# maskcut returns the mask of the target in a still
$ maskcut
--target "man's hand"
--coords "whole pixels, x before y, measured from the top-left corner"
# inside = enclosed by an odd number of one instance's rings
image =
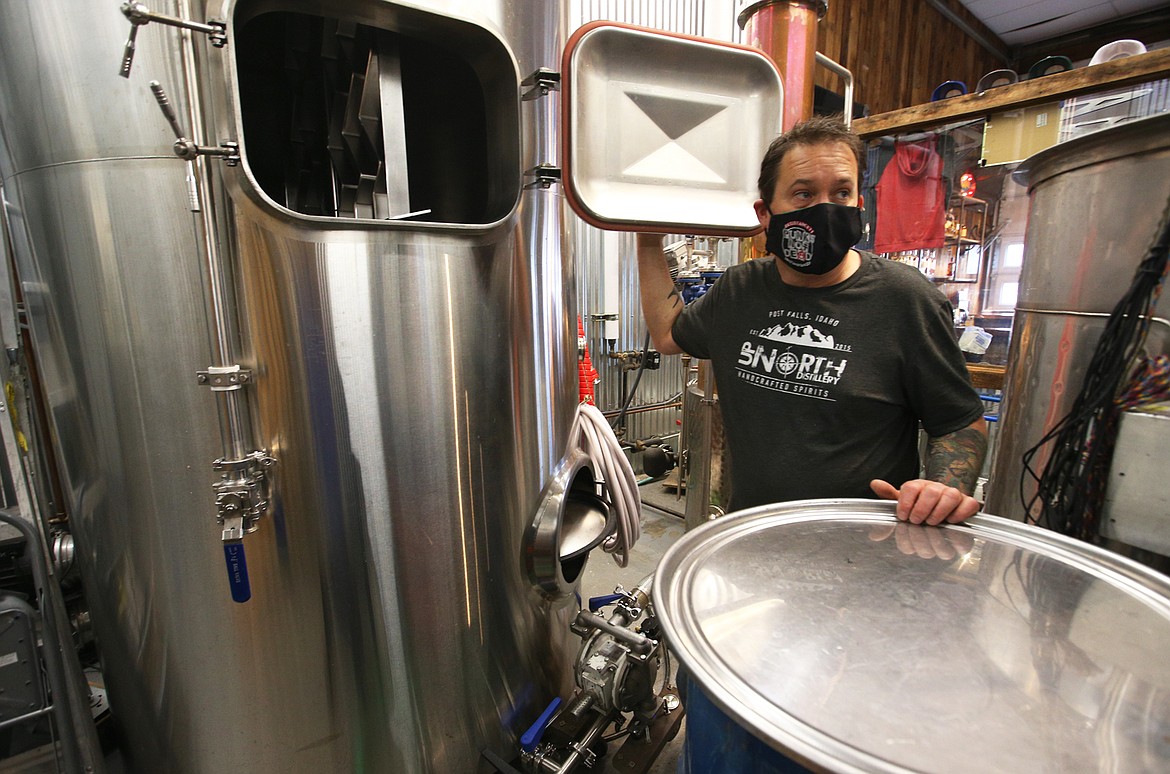
[[[870,482],[871,489],[879,498],[897,501],[896,518],[914,524],[938,525],[944,523],[959,523],[976,514],[980,507],[980,502],[956,488],[938,482],[921,479],[912,480],[903,484],[900,490],[888,482],[876,479]]]

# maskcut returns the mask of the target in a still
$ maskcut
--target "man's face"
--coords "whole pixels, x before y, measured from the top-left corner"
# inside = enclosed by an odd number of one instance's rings
[[[847,145],[838,141],[814,145],[796,145],[786,152],[781,161],[776,185],[771,202],[766,204],[761,200],[757,200],[755,207],[760,224],[767,228],[771,213],[784,213],[826,202],[850,206],[861,206],[862,200],[858,193],[858,178],[857,159]]]

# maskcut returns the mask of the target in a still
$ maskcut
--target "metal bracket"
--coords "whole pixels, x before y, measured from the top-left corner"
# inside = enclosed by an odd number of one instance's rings
[[[562,171],[560,167],[550,164],[541,164],[527,171],[526,176],[533,178],[533,182],[526,184],[526,188],[540,187],[546,189],[550,187],[555,183],[559,183],[562,178]]]
[[[561,82],[561,74],[548,68],[540,67],[521,82],[521,87],[528,90],[522,93],[522,100],[528,100],[546,96],[551,92],[559,90]]]
[[[121,10],[132,25],[129,37],[125,46],[119,74],[125,78],[129,77],[136,46],[136,38],[139,27],[143,26],[152,21],[162,24],[204,33],[208,35],[210,43],[217,48],[223,48],[227,44],[226,23],[218,20],[210,20],[205,23],[196,22],[154,12],[141,2],[128,2],[121,5]]]
[[[214,391],[219,392],[237,390],[252,382],[252,371],[242,368],[238,365],[219,367],[213,366],[206,370],[196,371],[197,383],[201,385],[208,386]]]
[[[205,146],[200,146],[185,138],[181,137],[172,145],[175,155],[184,160],[191,161],[200,155],[218,157],[223,158],[227,166],[237,166],[240,161],[240,156],[238,143],[231,141],[224,141],[219,147]]]

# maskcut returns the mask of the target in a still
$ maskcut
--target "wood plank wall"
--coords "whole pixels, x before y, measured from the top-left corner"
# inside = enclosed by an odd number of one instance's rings
[[[817,50],[853,72],[855,84],[855,101],[868,106],[871,115],[929,102],[934,88],[948,80],[962,80],[972,91],[983,74],[1007,66],[924,0],[838,0],[829,3],[828,13],[819,24]],[[840,95],[845,87],[839,77],[819,67],[815,83]],[[948,5],[975,29],[986,29],[956,1]]]

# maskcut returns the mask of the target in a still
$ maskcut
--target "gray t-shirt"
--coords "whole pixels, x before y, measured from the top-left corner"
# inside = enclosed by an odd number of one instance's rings
[[[968,426],[982,414],[982,404],[972,385],[955,338],[950,304],[938,289],[916,269],[863,252],[859,271],[837,286],[811,289],[785,285],[770,257],[730,267],[705,295],[686,307],[673,326],[673,338],[689,355],[712,360],[730,455],[732,509],[805,498],[874,497],[868,481],[879,477],[897,486],[918,476],[917,434],[919,421],[930,436],[943,436]]]

